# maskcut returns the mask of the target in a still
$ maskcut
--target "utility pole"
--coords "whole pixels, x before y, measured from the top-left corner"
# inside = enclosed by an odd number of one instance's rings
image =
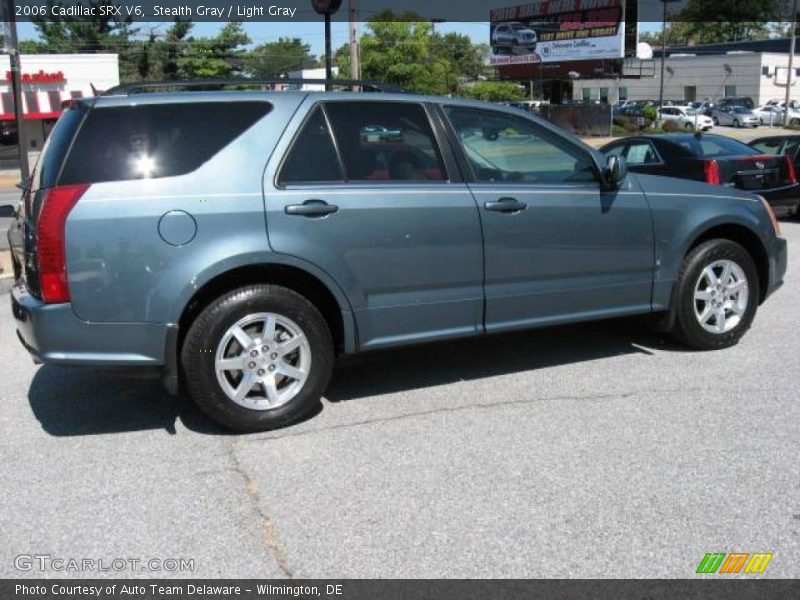
[[[790,50],[788,60],[788,65],[786,86],[785,103],[783,123],[785,128],[790,122],[789,115],[793,69],[793,59],[795,51],[796,26],[797,8],[797,0],[793,0],[791,19],[791,27]]]
[[[660,112],[663,106],[664,84],[666,49],[666,30],[667,8],[667,4],[678,0],[660,0],[663,5],[662,28],[662,40],[661,57],[660,74],[659,97],[659,104],[658,111]]]
[[[360,67],[358,41],[358,25],[357,0],[349,0],[349,38],[350,60],[350,78],[356,80],[360,80]]]
[[[19,55],[14,4],[13,0],[2,0],[3,20],[9,24],[6,30],[7,39],[3,41],[9,54],[12,79],[12,92],[14,103],[15,120],[18,128],[18,150],[22,183],[27,185],[30,175],[28,156],[28,144],[24,124],[24,115],[22,101]]]

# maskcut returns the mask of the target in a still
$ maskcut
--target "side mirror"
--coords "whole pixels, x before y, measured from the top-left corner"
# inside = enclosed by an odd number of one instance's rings
[[[627,175],[627,167],[625,159],[622,157],[614,155],[607,156],[606,166],[604,174],[606,180],[610,185],[617,186],[624,180]]]
[[[16,209],[14,205],[8,204],[0,205],[0,218],[11,218],[16,217]]]

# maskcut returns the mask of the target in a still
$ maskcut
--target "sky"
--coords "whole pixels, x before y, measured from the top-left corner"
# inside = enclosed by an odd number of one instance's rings
[[[276,40],[280,37],[297,37],[310,44],[312,54],[319,56],[324,53],[324,28],[322,20],[318,22],[273,23],[268,22],[256,23],[246,23],[244,27],[255,46]],[[474,43],[489,43],[489,26],[487,22],[474,23],[464,22],[445,23],[436,24],[437,31],[443,33],[456,32],[469,35]],[[334,50],[348,41],[347,22],[332,22],[332,46]],[[213,36],[224,23],[198,22],[194,24],[193,36]],[[37,39],[37,34],[32,22],[18,22],[18,34],[20,39]],[[142,31],[149,31],[152,26],[163,32],[169,27],[171,23],[144,23],[140,24]],[[652,31],[659,28],[659,23],[640,23],[640,31]],[[362,23],[359,30],[365,31]]]

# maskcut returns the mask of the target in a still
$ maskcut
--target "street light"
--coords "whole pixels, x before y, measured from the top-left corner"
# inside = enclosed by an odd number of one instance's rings
[[[667,4],[671,2],[676,2],[681,0],[660,0],[663,4],[662,31],[661,67],[659,98],[659,112],[663,106],[664,80],[666,45],[666,30],[667,8]]]

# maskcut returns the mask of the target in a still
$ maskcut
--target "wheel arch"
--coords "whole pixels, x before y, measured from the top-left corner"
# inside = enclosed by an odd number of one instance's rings
[[[683,253],[684,257],[696,247],[705,242],[712,239],[726,239],[741,245],[752,258],[756,266],[759,280],[759,304],[763,302],[767,295],[769,282],[769,256],[767,250],[758,234],[752,229],[740,223],[727,222],[711,225],[696,233],[694,237]]]
[[[183,303],[177,322],[178,326],[178,336],[175,351],[179,357],[185,334],[190,324],[203,309],[216,298],[230,290],[251,284],[268,283],[279,285],[293,290],[306,298],[316,306],[329,326],[338,353],[352,353],[356,347],[356,330],[352,312],[348,301],[340,289],[324,275],[306,267],[286,261],[270,261],[236,266],[214,274],[206,279],[202,285],[197,286],[189,299]]]

